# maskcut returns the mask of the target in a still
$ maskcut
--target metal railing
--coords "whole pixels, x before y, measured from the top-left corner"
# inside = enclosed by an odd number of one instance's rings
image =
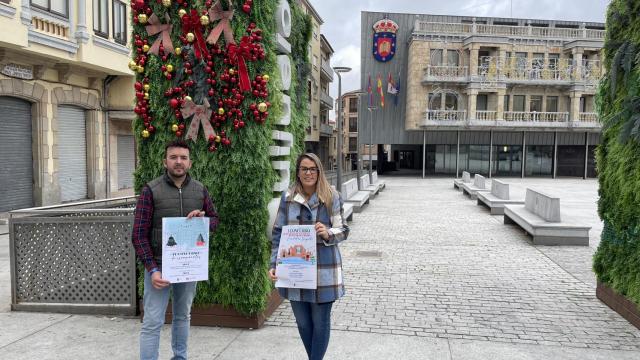
[[[569,112],[530,112],[508,111],[504,111],[504,120],[509,121],[522,121],[545,122],[567,122],[569,119]]]
[[[95,314],[136,315],[136,273],[135,254],[131,241],[131,231],[135,201],[135,197],[118,198],[16,210],[9,213],[9,221],[12,298],[11,310]]]
[[[453,79],[468,78],[468,66],[450,65],[428,65],[425,69],[425,76],[429,78],[446,79]]]
[[[323,92],[320,92],[320,100],[323,105],[330,109],[334,109],[333,108],[334,99],[329,95]]]
[[[427,110],[425,119],[429,121],[453,121],[466,120],[466,110]]]
[[[589,29],[558,28],[550,27],[522,26],[498,25],[476,24],[448,23],[433,22],[417,20],[414,25],[414,32],[438,33],[439,34],[479,34],[518,37],[531,37],[561,39],[604,39],[605,34],[605,30]]]

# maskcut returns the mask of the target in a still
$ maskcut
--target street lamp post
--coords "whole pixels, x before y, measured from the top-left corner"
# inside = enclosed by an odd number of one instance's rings
[[[373,129],[372,120],[372,114],[373,110],[375,110],[378,108],[375,106],[369,106],[368,108],[370,116],[369,119],[369,142],[368,146],[369,150],[369,156],[368,169],[369,183],[373,185],[372,172],[372,146],[373,132],[372,127]],[[377,158],[378,166],[380,165],[380,160],[381,159]],[[379,158],[379,153],[378,156]]]
[[[361,115],[359,111],[361,102],[362,95],[367,95],[368,93],[364,91],[358,91],[353,93],[353,95],[357,96],[358,102],[358,115],[356,124],[357,124],[358,135],[357,154],[357,177],[358,191],[362,190],[361,182],[360,180],[362,168],[362,155],[360,149],[360,134],[361,124],[360,117]]]
[[[343,101],[341,91],[341,73],[345,73],[351,71],[351,68],[347,67],[333,67],[334,72],[338,75],[338,106],[337,129],[338,133],[337,146],[337,161],[336,184],[336,190],[341,192],[342,178],[343,161],[342,136],[342,120],[343,114],[342,103]]]

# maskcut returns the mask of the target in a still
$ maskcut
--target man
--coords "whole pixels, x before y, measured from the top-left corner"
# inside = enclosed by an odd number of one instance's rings
[[[140,338],[140,359],[145,360],[157,360],[159,355],[160,332],[165,319],[165,314],[169,299],[170,289],[173,295],[172,346],[174,355],[173,360],[187,359],[187,345],[190,323],[190,311],[196,288],[196,282],[180,283],[172,284],[162,278],[162,217],[201,217],[206,216],[210,218],[210,231],[214,232],[218,224],[218,216],[207,190],[200,182],[190,178],[188,171],[191,166],[189,146],[183,141],[174,141],[166,145],[163,163],[166,170],[165,174],[147,183],[142,189],[136,206],[132,240],[138,259],[145,265],[144,288],[144,315]]]

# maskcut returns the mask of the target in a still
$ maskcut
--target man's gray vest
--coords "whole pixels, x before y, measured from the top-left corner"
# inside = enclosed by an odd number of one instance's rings
[[[204,202],[204,185],[187,175],[184,181],[181,188],[178,189],[166,173],[165,174],[151,181],[147,184],[152,192],[154,209],[152,222],[151,237],[151,246],[155,261],[160,267],[162,259],[162,217],[186,217],[192,210],[202,210]]]

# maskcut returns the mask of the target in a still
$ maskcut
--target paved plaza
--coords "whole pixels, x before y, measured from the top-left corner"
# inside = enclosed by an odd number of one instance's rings
[[[562,210],[592,226],[590,247],[555,247],[533,246],[525,233],[514,225],[503,225],[502,216],[490,216],[488,210],[452,188],[452,178],[391,177],[383,177],[388,186],[360,213],[354,213],[349,240],[341,244],[347,295],[334,305],[332,338],[326,359],[637,359],[640,352],[640,331],[595,298],[595,277],[591,269],[591,258],[597,246],[602,225],[596,213],[597,181],[574,179],[505,179],[513,184],[512,197],[524,197],[524,187],[530,186],[561,197]],[[134,359],[137,355],[139,319],[131,319],[53,314],[10,312],[8,236],[0,234],[0,359]],[[305,359],[304,352],[289,305],[284,303],[261,330],[247,330],[193,327],[190,345],[190,359]],[[163,332],[162,359],[170,358],[168,328]]]

